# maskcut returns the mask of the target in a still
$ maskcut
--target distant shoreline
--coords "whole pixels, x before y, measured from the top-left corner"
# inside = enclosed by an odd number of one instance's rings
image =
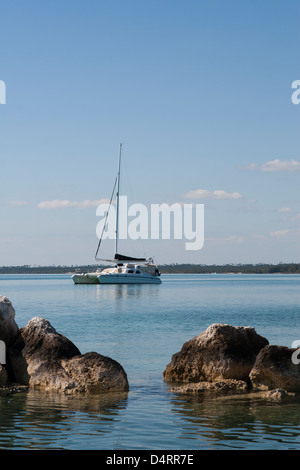
[[[275,265],[271,264],[237,264],[215,265],[185,264],[171,264],[159,265],[160,272],[163,274],[300,274],[300,263],[280,263]],[[91,272],[106,266],[93,265],[59,266],[36,266],[25,265],[21,266],[0,266],[0,274],[70,274],[81,272]]]

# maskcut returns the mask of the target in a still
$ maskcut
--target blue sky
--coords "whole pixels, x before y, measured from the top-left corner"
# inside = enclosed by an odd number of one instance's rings
[[[124,181],[123,192],[131,196],[131,203],[200,203],[205,205],[205,242],[201,251],[187,252],[180,241],[150,240],[142,242],[146,253],[155,256],[156,263],[191,262],[207,264],[277,262],[299,262],[300,209],[299,200],[300,157],[299,152],[299,106],[291,102],[291,83],[299,78],[300,1],[146,0],[75,0],[51,1],[2,2],[0,23],[1,39],[0,79],[6,83],[6,105],[0,105],[0,144],[1,166],[0,209],[0,265],[38,264],[92,264],[98,240],[96,236],[96,202],[110,197],[116,173],[119,143],[123,141]]]

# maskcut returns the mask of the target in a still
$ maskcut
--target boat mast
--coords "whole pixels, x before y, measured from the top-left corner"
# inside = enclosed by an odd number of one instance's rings
[[[119,157],[118,168],[118,174],[117,179],[118,177],[117,196],[117,203],[116,222],[116,239],[115,250],[116,254],[118,253],[118,249],[119,231],[119,200],[120,182],[120,168],[121,160],[122,142],[120,145]]]

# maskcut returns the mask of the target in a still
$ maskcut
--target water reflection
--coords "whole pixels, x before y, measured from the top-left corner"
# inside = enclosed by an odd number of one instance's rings
[[[220,448],[275,449],[279,448],[294,449],[299,449],[300,437],[300,397],[285,403],[268,401],[255,395],[232,397],[207,397],[203,400],[203,396],[192,397],[174,396],[171,401],[172,405],[172,411],[183,419],[182,433],[181,438],[199,440],[206,443],[208,448]]]
[[[80,299],[81,302],[83,298],[91,298],[91,294],[98,301],[108,301],[122,299],[126,300],[135,299],[139,299],[145,297],[149,297],[158,296],[159,294],[160,285],[142,284],[120,284],[94,285],[78,285],[74,286],[74,297]]]
[[[159,291],[159,285],[139,284],[115,284],[111,285],[96,285],[96,294],[97,300],[104,299],[102,300],[123,299],[138,299],[145,296],[149,296],[157,295]]]
[[[78,440],[84,440],[88,435],[110,433],[113,429],[118,418],[119,413],[127,407],[128,393],[112,393],[100,395],[84,395],[73,396],[51,393],[44,393],[36,391],[18,392],[7,393],[2,391],[0,395],[0,413],[1,417],[0,428],[0,449],[19,448],[41,449],[46,447],[55,448],[78,447]]]

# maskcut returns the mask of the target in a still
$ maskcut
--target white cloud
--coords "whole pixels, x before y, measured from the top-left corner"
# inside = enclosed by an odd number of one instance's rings
[[[280,230],[276,231],[270,232],[270,235],[273,237],[282,237],[286,235],[286,234],[290,232],[290,230]]]
[[[229,193],[223,190],[217,190],[211,191],[203,189],[199,189],[195,190],[192,190],[188,192],[184,195],[185,198],[192,199],[202,199],[206,198],[215,199],[240,199],[244,197],[241,194],[237,192]]]
[[[300,162],[295,160],[286,160],[274,159],[276,160],[269,161],[261,165],[260,165],[256,163],[251,163],[251,164],[244,167],[243,168],[247,170],[258,170],[266,172],[278,172],[282,171],[287,172],[296,172],[300,171]]]
[[[238,243],[242,243],[245,239],[245,237],[243,236],[233,235],[231,235],[227,237],[227,241],[230,241]]]
[[[290,218],[290,220],[300,220],[300,213],[297,213],[296,215]]]
[[[109,203],[109,199],[105,198],[98,200],[86,200],[79,202],[77,207],[81,209],[82,209],[93,207],[97,207],[101,204],[107,204]]]
[[[247,240],[245,236],[234,235],[233,233],[233,235],[229,235],[224,237],[216,238],[212,237],[208,237],[207,236],[206,241],[210,241],[216,243],[222,243],[231,242],[240,244]]]
[[[9,201],[7,204],[11,206],[22,206],[27,205],[27,201]]]
[[[54,200],[50,201],[43,201],[38,204],[38,207],[42,209],[55,209],[59,208],[72,207],[77,206],[78,203],[76,201],[62,200]]]
[[[38,204],[38,207],[42,209],[55,209],[64,208],[75,207],[79,209],[83,209],[92,207],[96,207],[100,205],[100,204],[109,203],[109,199],[102,199],[98,200],[91,200],[77,201],[63,200],[59,200],[43,201]]]
[[[281,207],[283,208],[279,208],[278,211],[279,212],[283,212],[284,213],[289,212],[292,210],[288,207]]]

